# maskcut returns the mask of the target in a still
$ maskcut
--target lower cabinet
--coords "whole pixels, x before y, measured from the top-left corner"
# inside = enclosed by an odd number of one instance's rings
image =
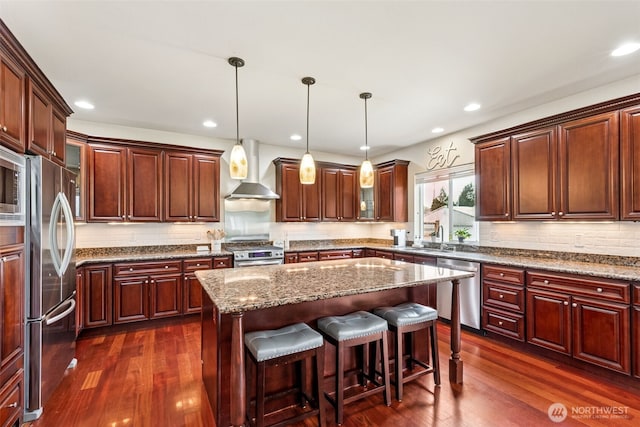
[[[112,268],[111,264],[96,264],[83,267],[83,278],[82,295],[83,307],[82,324],[83,328],[88,328],[106,326],[113,324],[112,315]]]
[[[633,373],[635,377],[640,378],[640,285],[636,283],[633,287],[633,297],[632,320],[633,342]]]
[[[525,341],[525,291],[524,287],[525,271],[520,269],[494,265],[482,265],[482,325],[483,329],[520,341]]]
[[[23,369],[19,369],[8,381],[0,386],[0,426],[5,427],[19,427],[21,423],[23,411],[24,381],[24,373]]]
[[[527,273],[527,302],[526,306],[527,328],[527,342],[572,356],[574,358],[626,374],[631,374],[630,287],[628,283],[596,278],[582,278],[575,276],[532,271]]]
[[[212,258],[203,258],[201,259],[190,259],[184,261],[184,289],[183,293],[184,297],[183,312],[185,313],[196,313],[201,311],[202,299],[202,292],[200,283],[195,275],[195,271],[211,269],[213,266]]]
[[[320,261],[352,258],[352,250],[336,250],[324,251],[320,251],[318,257]]]
[[[302,263],[303,262],[308,262],[317,261],[319,260],[319,256],[318,251],[306,251],[304,252],[299,252],[298,255],[298,262]]]

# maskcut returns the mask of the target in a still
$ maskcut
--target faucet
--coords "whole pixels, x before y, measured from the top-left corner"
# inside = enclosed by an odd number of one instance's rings
[[[442,225],[439,226],[439,231],[438,231],[440,239],[441,239],[440,246],[440,250],[444,250],[445,245],[444,240],[444,230]]]

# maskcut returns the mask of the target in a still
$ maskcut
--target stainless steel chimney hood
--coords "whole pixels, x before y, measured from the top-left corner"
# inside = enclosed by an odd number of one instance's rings
[[[264,185],[258,182],[259,174],[259,164],[258,141],[251,139],[243,139],[242,142],[247,156],[248,168],[247,179],[239,184],[240,185],[224,198],[229,200],[242,199],[249,199],[270,200],[279,199],[280,196]]]

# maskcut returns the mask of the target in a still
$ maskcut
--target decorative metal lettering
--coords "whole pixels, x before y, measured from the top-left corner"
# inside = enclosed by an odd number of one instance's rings
[[[427,166],[427,170],[432,170],[436,168],[442,168],[451,167],[455,161],[461,156],[456,153],[457,148],[453,146],[453,140],[446,149],[441,146],[438,146],[431,148],[427,151],[428,159]]]

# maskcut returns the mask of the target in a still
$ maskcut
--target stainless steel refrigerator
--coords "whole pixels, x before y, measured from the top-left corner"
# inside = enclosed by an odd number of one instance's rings
[[[39,156],[26,156],[27,200],[26,244],[28,253],[26,275],[25,405],[24,422],[39,418],[45,403],[60,382],[67,368],[75,364],[75,318],[75,236],[73,206],[75,202],[75,174]]]

